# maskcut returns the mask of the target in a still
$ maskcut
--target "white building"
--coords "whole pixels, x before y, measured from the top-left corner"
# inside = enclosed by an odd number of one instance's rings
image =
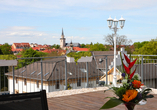
[[[41,88],[41,69],[43,73],[43,89],[44,89],[48,92],[63,90],[65,89],[65,58],[58,58],[54,59],[44,60],[42,63],[42,70],[41,67],[41,63],[40,61],[30,64],[19,69],[14,71],[15,77],[15,93],[19,93],[32,92],[39,91]],[[86,66],[86,62],[82,62],[84,63],[78,63],[78,65],[77,65],[74,63],[67,63],[67,77],[68,89],[73,88],[71,89],[85,88],[87,87],[87,83],[86,74],[87,73]],[[89,62],[88,68],[89,77],[88,81],[89,83],[89,87],[96,87],[97,85],[97,81],[103,74],[101,71],[96,69],[96,64],[94,60],[91,61],[93,62]],[[4,74],[8,76],[8,89],[12,94],[13,92],[13,81],[12,72],[9,72]]]

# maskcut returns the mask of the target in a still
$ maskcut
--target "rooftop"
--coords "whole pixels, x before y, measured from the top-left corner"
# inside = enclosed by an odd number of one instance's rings
[[[105,97],[109,97],[114,96],[114,93],[110,91],[108,91],[104,93],[104,90],[99,90],[101,91],[87,92],[88,93],[74,94],[72,95],[49,98],[46,100],[48,100],[48,104],[49,110],[99,110],[108,99],[104,99]],[[154,98],[148,99],[146,104],[144,105],[136,105],[136,109],[139,110],[157,110],[157,107],[155,103],[157,100],[157,94],[154,94]],[[107,110],[120,110],[125,109],[124,105],[120,105],[118,106]],[[71,91],[70,89],[69,91]]]

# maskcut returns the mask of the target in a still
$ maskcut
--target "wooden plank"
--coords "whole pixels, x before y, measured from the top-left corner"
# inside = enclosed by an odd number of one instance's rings
[[[107,100],[110,100],[108,99],[103,99],[106,97],[115,96],[113,92],[109,91],[105,92],[105,93],[102,91],[95,91],[97,92],[93,92],[78,94],[67,96],[63,96],[59,97],[49,98],[47,99],[48,101],[49,110],[99,110]],[[153,110],[157,110],[157,107],[155,103],[157,102],[157,93],[156,95],[155,93],[154,98],[148,99],[147,104],[143,105],[136,105],[136,108],[139,110],[149,110],[149,109]],[[111,109],[107,109],[110,110],[120,110],[125,109],[124,105],[120,105]]]

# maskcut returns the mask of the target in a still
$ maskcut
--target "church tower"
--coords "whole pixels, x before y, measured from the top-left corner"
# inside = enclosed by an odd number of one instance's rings
[[[63,29],[62,27],[62,34],[60,40],[60,48],[62,48],[62,50],[65,46],[65,41]]]

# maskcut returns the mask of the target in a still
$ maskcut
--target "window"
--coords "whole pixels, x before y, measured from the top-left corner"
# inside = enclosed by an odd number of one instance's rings
[[[28,80],[24,79],[24,85],[27,85],[27,81]]]
[[[39,81],[37,81],[37,88],[39,88]]]
[[[81,86],[81,79],[78,79],[77,82],[77,87],[80,86]]]
[[[18,78],[16,76],[16,83],[18,83]]]
[[[55,89],[59,89],[59,81],[56,81]]]

